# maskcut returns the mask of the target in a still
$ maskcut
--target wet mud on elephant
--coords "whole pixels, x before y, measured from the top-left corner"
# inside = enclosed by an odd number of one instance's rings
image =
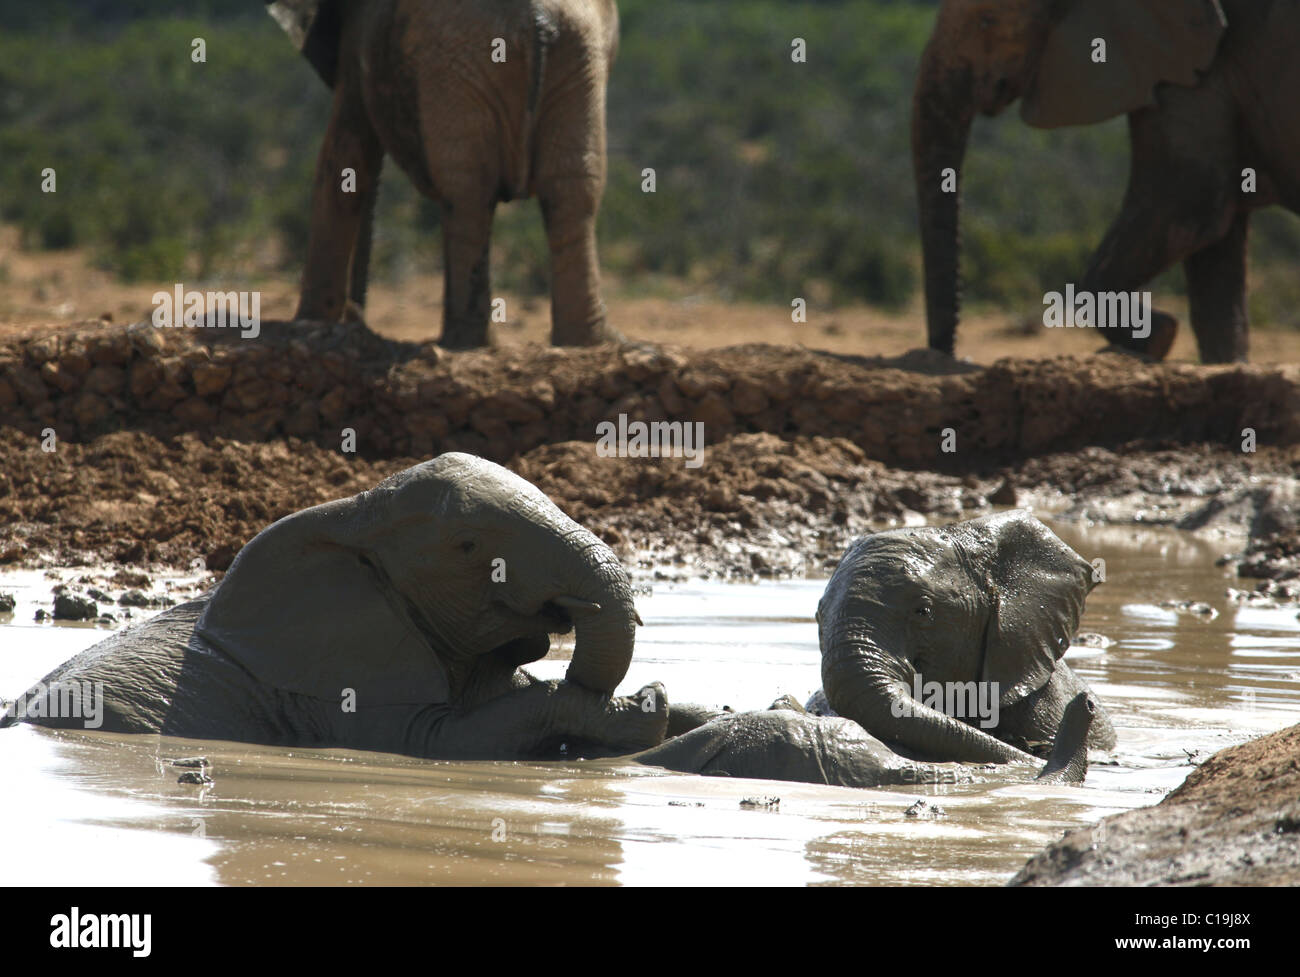
[[[661,687],[652,685],[633,698],[610,695],[628,669],[638,620],[627,575],[608,546],[566,516],[534,486],[498,465],[470,455],[449,453],[396,474],[369,491],[292,514],[266,528],[245,546],[215,590],[94,645],[51,673],[11,705],[4,726],[19,716],[39,725],[81,727],[85,721],[60,709],[59,697],[69,688],[102,688],[102,730],[285,745],[352,748],[448,759],[508,759],[546,754],[568,740],[592,743],[612,752],[629,753],[661,742],[667,726],[667,700]],[[545,656],[551,634],[575,631],[576,647],[564,681],[537,681],[517,667]]]

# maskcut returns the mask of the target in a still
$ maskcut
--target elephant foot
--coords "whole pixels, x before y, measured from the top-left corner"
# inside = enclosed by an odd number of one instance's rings
[[[662,684],[657,682],[645,686],[632,695],[611,698],[605,710],[601,740],[605,745],[628,753],[640,751],[661,744],[667,735],[670,709],[667,694]]]
[[[341,317],[341,321],[348,324],[358,324],[365,325],[364,309],[352,300],[348,300],[345,306]]]
[[[449,327],[444,329],[443,333],[436,342],[438,346],[447,350],[465,350],[486,347],[489,343],[486,331],[456,330]]]
[[[1122,342],[1117,341],[1104,349],[1103,352],[1117,352],[1138,356],[1151,361],[1163,361],[1168,355],[1176,339],[1178,331],[1178,321],[1174,316],[1158,311],[1153,311],[1150,332],[1145,338],[1139,339],[1127,335]]]
[[[593,346],[611,343],[622,344],[628,341],[620,332],[612,327],[603,318],[595,322],[583,325],[564,325],[557,323],[553,324],[551,341],[554,346]]]
[[[806,714],[808,710],[789,694],[784,694],[779,697],[768,707],[767,711],[778,711],[783,710]]]

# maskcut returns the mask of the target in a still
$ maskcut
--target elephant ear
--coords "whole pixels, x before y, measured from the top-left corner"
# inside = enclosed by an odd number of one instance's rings
[[[312,65],[327,86],[333,88],[337,79],[338,55],[342,29],[342,16],[338,0],[264,0],[268,12],[287,34],[294,45]]]
[[[992,606],[985,634],[981,680],[998,683],[1000,706],[1011,705],[1046,684],[1076,633],[1087,595],[1095,585],[1091,565],[1026,510],[1015,510],[980,519],[982,533],[987,533],[990,556],[988,567]]]
[[[1063,14],[1051,29],[1039,59],[1037,71],[1022,100],[1021,111],[1025,123],[1044,128],[1097,123],[1155,103],[1154,88],[1162,82],[1193,86],[1215,57],[1226,23],[1218,0],[1067,0]],[[1094,62],[1094,45],[1098,40],[1105,41],[1105,62]]]
[[[262,531],[242,549],[214,593],[195,629],[203,639],[230,655],[265,685],[338,703],[351,688],[358,709],[376,705],[441,703],[450,700],[448,675],[417,620],[418,613],[404,598],[349,528],[357,500],[348,498],[294,513]]]

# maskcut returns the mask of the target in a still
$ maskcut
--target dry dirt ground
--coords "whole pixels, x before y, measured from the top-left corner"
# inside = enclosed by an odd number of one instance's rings
[[[659,297],[642,297],[621,292],[618,281],[605,282],[611,323],[629,339],[703,349],[748,343],[799,346],[852,355],[897,356],[925,344],[921,304],[894,316],[863,306],[825,307],[811,300],[806,323],[792,323],[789,306],[727,301],[668,283]],[[106,314],[119,324],[148,318],[152,294],[175,287],[173,281],[151,281],[123,284],[99,269],[80,251],[31,253],[20,249],[16,229],[0,225],[0,337],[13,332],[96,319]],[[958,335],[957,356],[987,365],[1001,358],[1091,354],[1101,345],[1090,330],[1044,330],[1029,321],[1042,310],[1027,308],[1018,316],[968,310]],[[385,337],[418,343],[435,339],[440,331],[442,278],[433,268],[396,284],[376,282],[371,287],[367,308],[368,325]],[[509,321],[495,327],[494,341],[507,345],[549,341],[549,302],[545,299],[504,294]],[[263,317],[287,320],[295,311],[298,282],[287,274],[266,274],[253,281],[187,282],[188,288],[259,289]],[[1254,329],[1250,359],[1257,364],[1300,363],[1300,331]],[[1197,363],[1196,343],[1184,325],[1170,355],[1170,361]],[[1182,299],[1156,294],[1155,304],[1187,321]]]

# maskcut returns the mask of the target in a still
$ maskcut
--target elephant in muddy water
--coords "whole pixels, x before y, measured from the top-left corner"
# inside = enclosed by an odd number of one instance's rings
[[[67,689],[102,689],[101,729],[292,746],[343,747],[448,759],[503,759],[552,754],[562,742],[591,744],[610,753],[628,753],[661,743],[667,727],[667,701],[661,686],[648,686],[635,697],[611,697],[630,664],[638,619],[627,575],[608,546],[564,514],[534,486],[503,468],[472,455],[448,453],[389,477],[371,490],[291,514],[262,531],[242,549],[215,590],[101,641],[58,668],[11,705],[2,725],[24,720],[48,726],[90,725],[59,707]],[[573,630],[577,639],[565,681],[537,681],[516,667],[547,655],[551,635]]]
[[[1080,294],[1133,293],[1177,261],[1184,263],[1192,327],[1204,363],[1245,361],[1248,355],[1247,238],[1251,210],[1276,203],[1300,214],[1300,127],[1295,124],[1295,106],[1300,97],[1300,4],[1293,0],[943,0],[922,60],[914,92],[912,138],[923,254],[929,346],[952,355],[959,314],[960,188],[949,178],[960,177],[974,114],[996,115],[1019,97],[1024,121],[1040,128],[1090,124],[1127,114],[1131,146],[1130,182],[1121,208],[1076,287]],[[1168,314],[1153,311],[1146,329],[1106,329],[1107,339],[1162,359],[1174,340],[1178,322]]]
[[[440,203],[444,250],[443,347],[460,348],[486,345],[490,307],[489,242],[496,203],[536,196],[540,202],[550,251],[553,342],[558,345],[590,345],[618,337],[608,328],[600,288],[595,226],[606,175],[605,103],[607,79],[618,48],[618,14],[612,0],[266,0],[271,13],[334,92],[332,115],[319,155],[314,183],[308,249],[296,319],[336,321],[348,303],[364,306],[374,207],[383,156],[390,155],[422,194]],[[355,188],[345,186],[345,169],[352,171]]]
[[[975,770],[958,763],[918,762],[894,751],[855,722],[844,717],[814,717],[786,696],[764,711],[719,715],[695,728],[628,759],[681,772],[709,775],[801,782],[859,788],[968,782],[975,779]],[[1063,711],[1051,753],[1035,779],[1048,783],[1078,783],[1087,773],[1089,735],[1097,715],[1096,705],[1086,692],[1079,692]]]
[[[1086,596],[1095,585],[1093,567],[1026,510],[1012,510],[946,526],[888,530],[852,542],[829,581],[817,611],[824,695],[834,713],[853,720],[892,749],[918,761],[1025,762],[1046,751],[1058,732],[1069,703],[1090,690],[1062,658],[1078,628]],[[1114,728],[1099,706],[1087,734],[1090,747],[1111,750],[1116,742]]]

